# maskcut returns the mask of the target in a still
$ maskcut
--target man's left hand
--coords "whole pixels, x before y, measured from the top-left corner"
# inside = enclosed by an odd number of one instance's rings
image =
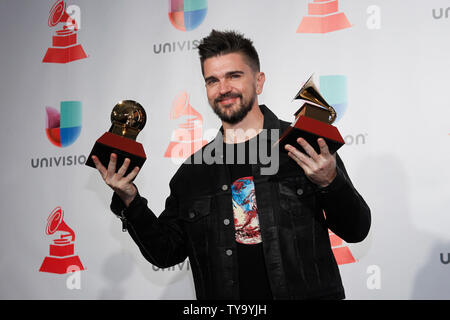
[[[307,154],[305,154],[294,147],[288,144],[284,147],[288,152],[288,154],[304,171],[309,180],[321,187],[326,187],[333,181],[337,174],[336,167],[336,154],[332,155],[329,151],[327,144],[323,138],[319,138],[317,141],[320,148],[320,154],[318,154],[310,144],[304,138],[298,138],[297,141]]]

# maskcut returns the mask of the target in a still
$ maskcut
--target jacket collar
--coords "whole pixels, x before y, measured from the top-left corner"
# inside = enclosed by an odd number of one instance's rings
[[[280,122],[278,118],[268,107],[264,105],[259,105],[260,109],[264,116],[264,121],[263,128],[266,129],[280,129]]]

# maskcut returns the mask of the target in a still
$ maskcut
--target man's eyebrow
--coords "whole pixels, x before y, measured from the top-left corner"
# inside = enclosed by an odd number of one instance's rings
[[[244,74],[244,73],[243,71],[235,70],[237,71],[233,71],[227,72],[225,76],[229,76],[235,74]]]
[[[244,74],[244,72],[239,70],[233,70],[235,71],[230,71],[225,74],[225,77],[228,77],[234,74]],[[218,79],[214,76],[210,76],[206,78],[205,77],[205,82],[208,82],[210,80]]]
[[[206,83],[207,82],[211,80],[218,79],[214,76],[210,76],[204,79]]]

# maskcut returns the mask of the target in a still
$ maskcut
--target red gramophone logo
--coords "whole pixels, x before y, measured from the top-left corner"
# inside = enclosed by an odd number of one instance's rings
[[[329,233],[330,241],[335,258],[338,265],[339,265],[351,263],[357,262],[356,261],[352,254],[350,250],[346,245],[345,247],[343,240],[331,231],[329,229]]]
[[[338,0],[314,0],[308,4],[308,15],[303,18],[296,32],[299,33],[326,33],[352,27],[344,12],[339,12],[338,5]]]
[[[183,91],[173,101],[170,118],[174,120],[183,116],[187,117],[187,121],[180,124],[177,129],[175,129],[168,147],[163,157],[174,158],[187,158],[208,143],[203,138],[203,132],[202,128],[203,124],[203,120],[201,114],[194,109],[189,102],[190,98],[189,94]]]
[[[80,20],[79,9],[77,6],[70,6],[74,8],[75,14],[78,10],[78,15],[71,16],[67,13],[65,1],[61,0],[56,2],[50,10],[48,22],[49,27],[54,27],[61,23],[64,23],[62,29],[56,31],[56,34],[52,36],[52,47],[48,48],[42,62],[47,63],[66,63],[86,58],[87,56],[81,45],[77,43],[77,32],[79,29]],[[74,16],[78,16],[78,21],[75,20]]]
[[[40,272],[44,272],[60,274],[70,273],[74,270],[85,270],[78,256],[74,254],[74,247],[75,233],[64,221],[64,212],[60,207],[56,207],[49,216],[46,228],[46,235],[52,235],[59,231],[59,237],[55,238],[50,245],[49,256],[46,256],[39,270]]]

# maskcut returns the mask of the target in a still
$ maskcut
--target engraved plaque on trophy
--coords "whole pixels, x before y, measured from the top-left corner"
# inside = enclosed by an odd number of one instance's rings
[[[303,138],[314,148],[317,153],[320,153],[320,148],[316,140],[320,137],[324,139],[328,146],[330,153],[334,153],[345,143],[337,128],[332,124],[336,118],[336,112],[334,108],[325,101],[314,84],[311,76],[296,95],[293,100],[300,99],[304,101],[303,105],[295,114],[295,120],[287,130],[281,134],[280,138],[274,145],[280,144],[283,149],[286,144],[290,144],[303,152],[303,148],[296,142],[299,137]]]
[[[125,175],[131,172],[137,165],[140,169],[146,160],[146,155],[143,147],[141,143],[135,141],[138,134],[145,126],[147,118],[144,108],[138,102],[131,100],[123,100],[116,104],[111,113],[111,119],[112,125],[108,132],[104,133],[96,142],[86,162],[86,165],[95,168],[95,165],[91,157],[95,155],[106,168],[110,160],[111,153],[117,154],[116,173],[124,162],[125,158],[129,158],[131,161]]]

